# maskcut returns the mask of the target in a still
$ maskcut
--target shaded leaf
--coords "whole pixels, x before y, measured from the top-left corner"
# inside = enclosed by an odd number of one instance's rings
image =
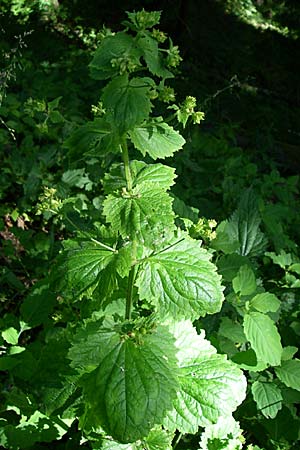
[[[137,125],[141,124],[148,116],[152,107],[148,93],[150,89],[150,82],[148,78],[132,78],[129,80],[127,75],[122,75],[113,79],[103,90],[102,101],[103,99],[103,105],[107,112],[107,119],[118,132],[120,136]]]

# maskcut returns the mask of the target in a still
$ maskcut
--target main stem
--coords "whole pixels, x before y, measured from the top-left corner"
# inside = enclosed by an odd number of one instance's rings
[[[131,268],[128,279],[127,293],[126,298],[126,302],[125,319],[130,320],[131,316],[133,297],[133,291],[134,283],[136,272],[136,267],[134,264]],[[122,155],[124,164],[125,176],[126,180],[127,190],[130,193],[132,190],[133,185],[131,172],[130,167],[128,149],[126,138],[124,135],[121,143]],[[132,261],[135,262],[136,258],[136,242],[137,241],[133,240],[132,253]]]
[[[136,272],[136,266],[133,266],[130,271],[128,279],[127,293],[126,298],[126,305],[125,318],[126,320],[130,320],[131,318],[132,304],[133,291],[134,283]]]
[[[125,175],[128,193],[132,191],[132,178],[130,168],[129,160],[128,149],[126,139],[126,137],[123,137],[121,145],[123,161],[124,163]]]

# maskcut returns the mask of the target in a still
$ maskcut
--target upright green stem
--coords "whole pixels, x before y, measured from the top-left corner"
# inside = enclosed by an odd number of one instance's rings
[[[126,304],[125,319],[129,320],[131,319],[132,303],[133,291],[134,283],[136,272],[136,266],[133,266],[130,271],[128,281],[127,293],[126,300]]]
[[[123,161],[124,161],[125,175],[127,186],[128,193],[129,192],[131,192],[132,188],[132,179],[129,162],[129,160],[128,149],[127,144],[125,136],[122,140],[122,144],[121,145]]]

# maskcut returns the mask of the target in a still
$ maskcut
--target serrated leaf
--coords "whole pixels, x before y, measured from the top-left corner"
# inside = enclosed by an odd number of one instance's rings
[[[15,449],[24,449],[32,446],[38,442],[50,442],[57,439],[61,439],[66,434],[74,419],[72,420],[63,420],[60,418],[51,418],[51,419],[39,411],[35,411],[31,416],[21,421],[17,426],[11,425],[4,427],[3,432],[7,440],[6,440],[8,447],[6,448]]]
[[[78,298],[82,293],[90,289],[98,296],[104,298],[109,292],[111,287],[117,285],[117,276],[123,277],[128,275],[131,265],[131,249],[129,245],[122,247],[118,250],[109,247],[104,244],[90,241],[82,242],[81,246],[75,247],[61,255],[56,269],[53,276],[55,288],[64,290],[66,288]]]
[[[199,336],[191,322],[187,320],[170,324],[170,330],[176,338],[175,344],[178,349],[177,357],[179,361],[180,370],[179,374],[180,390],[174,403],[174,409],[168,412],[164,421],[164,426],[171,431],[178,430],[183,433],[196,433],[199,426],[207,426],[217,421],[220,416],[229,416],[243,400],[246,392],[246,379],[236,365],[227,360],[226,356],[216,354],[216,350],[204,337],[204,330]]]
[[[276,374],[281,381],[287,386],[296,390],[300,391],[300,360],[298,359],[293,359],[295,360],[290,360],[284,361],[282,362],[280,367],[276,367],[275,370]]]
[[[33,291],[27,296],[21,306],[20,310],[23,321],[27,323],[31,327],[35,327],[43,323],[47,320],[49,315],[52,311],[56,300],[56,295],[49,289],[49,285],[43,281],[35,284]],[[44,299],[47,298],[47,301]]]
[[[82,155],[87,154],[94,156],[101,156],[110,153],[116,153],[120,152],[120,140],[118,134],[114,133],[111,128],[111,125],[107,123],[104,119],[97,119],[86,123],[75,130],[64,143],[64,147],[68,148],[70,157],[82,158]]]
[[[241,267],[240,268],[237,275],[232,281],[232,285],[235,293],[240,293],[240,295],[250,295],[254,293],[256,289],[256,281],[254,273],[251,268],[247,265],[245,265]]]
[[[250,303],[250,307],[251,307],[263,313],[271,312],[275,312],[279,309],[280,305],[280,301],[275,295],[268,292],[264,292],[256,295],[251,299]]]
[[[89,65],[91,77],[97,80],[105,80],[119,73],[119,67],[113,67],[112,60],[122,58],[129,60],[137,64],[139,63],[139,59],[143,52],[136,46],[135,39],[127,33],[119,32],[112,36],[107,36],[101,43],[99,47],[95,52],[92,60]]]
[[[178,241],[174,239],[169,246],[150,256],[141,264],[136,282],[139,292],[140,298],[145,299],[157,307],[158,313],[163,316],[168,315],[175,317],[184,317],[194,319],[198,318],[207,314],[212,314],[220,311],[223,299],[223,289],[221,285],[219,276],[216,272],[216,268],[210,261],[211,255],[205,250],[201,248],[198,242],[186,237]]]
[[[256,381],[252,385],[251,389],[253,396],[258,408],[261,412],[266,418],[275,418],[278,412],[282,407],[282,400],[283,400],[280,389],[278,386],[273,383]]]
[[[247,190],[242,196],[237,209],[232,215],[229,220],[222,222],[217,229],[217,239],[213,243],[213,247],[221,250],[227,253],[231,253],[235,252],[244,256],[256,256],[261,254],[264,250],[267,242],[265,236],[260,230],[261,219],[258,210],[256,197],[251,190]]]
[[[122,75],[113,79],[103,90],[102,101],[103,99],[103,105],[107,112],[106,118],[118,132],[120,136],[137,125],[141,124],[149,115],[152,106],[148,94],[150,89],[149,78],[132,78],[129,80],[127,75]]]
[[[163,159],[171,156],[177,151],[182,148],[185,143],[184,138],[170,126],[163,122],[161,117],[154,121],[145,123],[135,128],[129,132],[130,137],[134,145],[144,156],[148,153],[153,159]]]
[[[174,168],[159,164],[147,164],[141,161],[130,161],[130,170],[132,178],[133,187],[135,187],[139,184],[145,182],[154,184],[155,187],[159,186],[162,190],[167,190],[174,184],[174,180],[176,176]],[[109,194],[126,187],[126,181],[123,164],[114,164],[108,174],[104,175],[103,187],[106,194]]]
[[[130,237],[131,239],[138,237],[146,243],[153,240],[157,233],[163,233],[165,229],[174,230],[174,214],[172,208],[172,198],[158,185],[155,186],[154,183],[143,182],[134,187],[131,193],[114,193],[107,196],[103,203],[103,213],[107,221],[111,223],[113,230],[119,232],[123,238]]]
[[[69,357],[73,359],[72,366],[81,369],[86,366],[89,371],[93,362],[98,364],[97,368],[82,378],[83,391],[91,411],[90,420],[104,428],[112,437],[122,443],[133,442],[147,436],[153,426],[161,421],[167,409],[170,409],[178,388],[177,373],[177,361],[175,355],[174,339],[165,326],[158,326],[156,330],[143,336],[142,342],[116,331],[99,328],[96,323],[92,328],[87,329],[86,338],[90,343],[87,351],[81,334],[75,338],[73,347],[69,353]],[[94,355],[91,347],[94,338]],[[81,360],[80,356],[80,348],[83,353]]]
[[[225,337],[235,343],[244,343],[246,342],[246,338],[243,329],[242,325],[239,323],[234,321],[227,317],[222,317],[220,327],[218,333],[219,334]]]
[[[266,363],[262,361],[258,361],[255,353],[253,349],[247,349],[249,350],[241,351],[232,356],[231,360],[237,364],[239,365],[239,367],[245,370],[248,370],[252,372],[260,372],[266,369],[267,368],[267,364]]]
[[[248,265],[250,266],[250,262],[248,258],[244,256],[236,254],[231,254],[224,255],[218,260],[217,264],[219,271],[219,272],[224,279],[229,282],[233,280],[233,279],[237,274],[241,266]]]
[[[228,416],[219,418],[216,424],[209,425],[204,431],[201,435],[200,448],[202,450],[241,450],[243,446],[242,430],[241,429],[238,422],[235,421],[233,417],[230,415]]]
[[[172,446],[171,443],[173,438],[172,434],[168,433],[164,430],[158,428],[151,430],[148,436],[140,441],[134,443],[128,444],[121,444],[110,439],[106,438],[103,439],[100,446],[96,444],[93,445],[93,450],[146,450],[172,450]]]
[[[158,48],[158,43],[155,39],[148,35],[144,35],[144,36],[138,39],[138,43],[143,53],[143,57],[149,69],[152,74],[163,78],[164,79],[169,78],[173,78],[174,76],[165,66],[161,55]]]
[[[280,364],[282,352],[281,339],[275,324],[268,316],[259,312],[250,312],[244,315],[244,328],[245,334],[256,354],[258,360],[261,360],[272,366],[276,366]]]

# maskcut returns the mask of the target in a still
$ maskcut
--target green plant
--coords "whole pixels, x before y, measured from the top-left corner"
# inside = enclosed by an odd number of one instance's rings
[[[78,445],[83,442],[95,449],[171,449],[175,433],[177,446],[182,434],[197,433],[199,426],[206,428],[201,447],[222,449],[227,441],[237,449],[241,448],[243,439],[238,425],[230,415],[245,397],[246,381],[240,369],[217,351],[205,337],[203,330],[198,334],[192,322],[202,316],[219,312],[224,298],[221,280],[211,259],[213,255],[191,236],[195,232],[210,237],[215,223],[202,221],[183,230],[178,228],[169,190],[174,183],[176,170],[159,162],[154,164],[148,161],[169,157],[184,146],[184,138],[168,123],[176,119],[184,126],[190,118],[197,124],[203,115],[195,110],[195,101],[190,96],[180,105],[174,105],[175,93],[165,80],[172,78],[180,59],[178,48],[159,31],[154,28],[160,20],[160,12],[143,12],[129,13],[125,31],[109,35],[103,39],[90,65],[91,75],[96,79],[108,82],[103,88],[95,119],[81,126],[65,143],[71,157],[101,158],[111,153],[115,161],[103,177],[103,200],[101,213],[89,223],[67,209],[64,217],[77,228],[77,235],[63,242],[64,249],[53,264],[50,279],[38,282],[22,304],[19,321],[14,315],[7,315],[2,322],[1,342],[4,354],[0,369],[9,371],[10,377],[3,393],[5,409],[1,416],[0,444],[8,449],[31,448],[40,442],[50,442],[71,435]],[[54,192],[47,190],[40,199],[41,213],[47,201],[53,210]],[[175,112],[167,121],[160,115],[165,101]],[[64,178],[84,179],[84,171],[76,170]],[[130,152],[143,155],[146,161],[128,159]],[[55,200],[55,208],[60,209],[60,202]],[[42,113],[49,114],[42,104]]]

